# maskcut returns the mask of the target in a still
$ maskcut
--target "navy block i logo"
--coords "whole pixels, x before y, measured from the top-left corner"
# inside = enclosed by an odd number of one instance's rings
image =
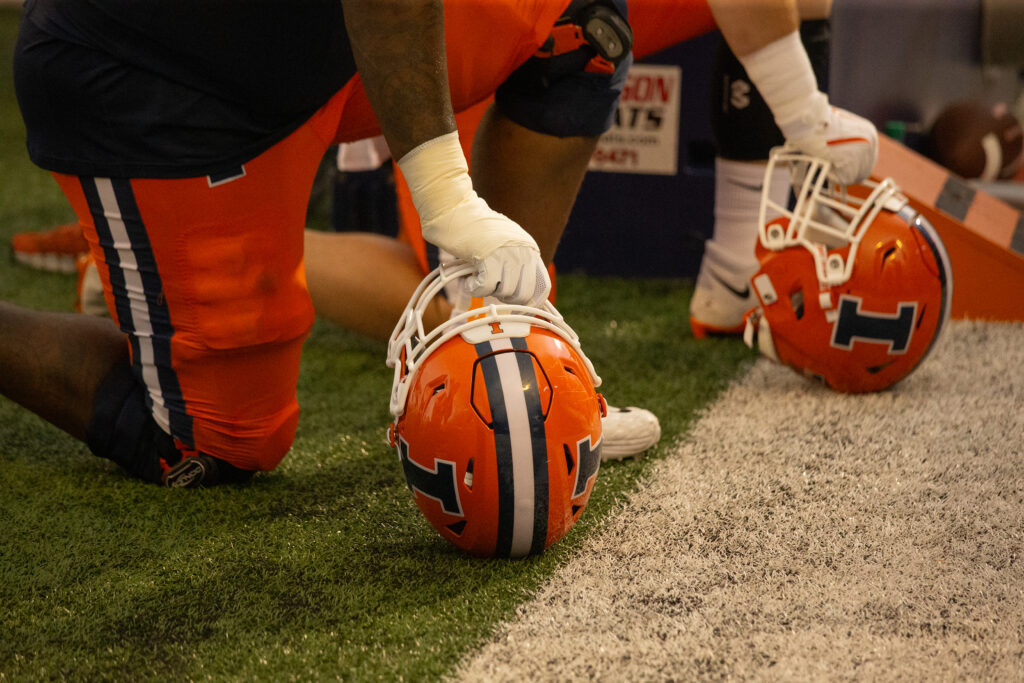
[[[444,513],[463,517],[463,513],[456,486],[456,479],[455,462],[434,459],[434,470],[428,469],[411,460],[409,456],[409,445],[404,439],[400,439],[398,447],[404,475],[410,489],[440,502]]]
[[[839,303],[838,317],[835,324],[831,343],[833,347],[851,350],[855,341],[889,345],[889,354],[902,354],[907,351],[913,332],[918,307],[916,302],[900,302],[897,306],[897,312],[893,314],[870,312],[862,310],[862,298],[842,294]]]

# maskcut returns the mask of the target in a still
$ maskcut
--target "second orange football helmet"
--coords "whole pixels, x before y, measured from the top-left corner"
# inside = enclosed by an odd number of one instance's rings
[[[827,162],[781,148],[773,151],[766,176],[766,184],[776,163],[792,164],[796,200],[792,208],[774,203],[766,190],[762,197],[760,241],[755,251],[761,267],[751,280],[761,304],[747,315],[746,341],[767,356],[840,392],[863,392],[883,390],[907,376],[919,365],[939,338],[949,318],[952,294],[952,272],[943,242],[928,221],[914,210],[891,179],[846,188],[829,181]],[[765,216],[771,211],[782,213],[781,217],[766,223]]]

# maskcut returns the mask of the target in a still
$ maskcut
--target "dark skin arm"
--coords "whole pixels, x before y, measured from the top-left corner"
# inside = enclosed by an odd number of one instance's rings
[[[419,144],[456,130],[456,126],[450,96],[445,48],[443,4],[441,0],[349,0],[342,4],[347,30],[355,59],[366,92],[394,158],[399,160]]]

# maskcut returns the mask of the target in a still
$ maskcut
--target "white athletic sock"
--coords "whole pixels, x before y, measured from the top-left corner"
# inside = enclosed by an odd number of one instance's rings
[[[707,243],[720,254],[728,254],[729,261],[745,269],[756,270],[757,263],[754,251],[758,238],[758,218],[766,163],[737,161],[715,158],[715,192],[713,237]],[[790,189],[788,168],[776,167],[770,187],[773,200],[785,205]]]

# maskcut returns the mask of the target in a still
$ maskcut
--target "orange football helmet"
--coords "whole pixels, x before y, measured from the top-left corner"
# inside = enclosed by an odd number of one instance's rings
[[[747,314],[745,340],[765,355],[840,392],[878,391],[893,385],[914,370],[934,346],[949,319],[952,291],[952,272],[944,245],[931,224],[913,209],[891,179],[846,188],[829,181],[829,163],[781,148],[773,150],[765,177],[767,186],[776,163],[791,164],[795,201],[792,209],[773,202],[767,188],[762,197],[759,243],[755,251],[761,267],[751,280],[761,305]],[[783,214],[779,218],[765,223],[769,211]]]
[[[388,432],[419,510],[442,536],[464,550],[479,556],[516,557],[539,553],[565,535],[581,515],[593,488],[600,463],[601,419],[607,407],[595,389],[601,382],[580,346],[578,338],[548,301],[537,308],[499,303],[473,308],[431,331],[424,329],[422,313],[429,302],[453,281],[474,272],[462,262],[454,262],[430,272],[414,294],[389,342],[388,365],[395,370],[390,406],[394,420]]]

